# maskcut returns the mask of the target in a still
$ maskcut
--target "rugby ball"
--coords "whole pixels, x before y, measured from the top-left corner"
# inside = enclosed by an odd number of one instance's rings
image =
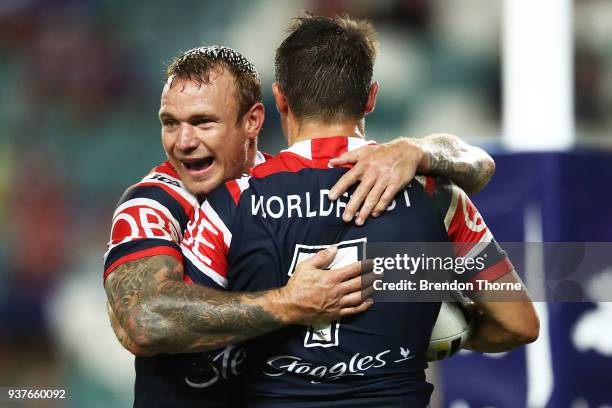
[[[470,334],[470,326],[465,309],[457,302],[442,302],[440,310],[435,324],[433,328],[427,352],[427,357],[428,361],[434,361],[446,358],[458,352],[463,346],[467,340]]]

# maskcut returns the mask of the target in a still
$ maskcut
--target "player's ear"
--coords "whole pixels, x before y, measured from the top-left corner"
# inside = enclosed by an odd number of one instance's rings
[[[273,82],[272,89],[273,95],[277,109],[280,114],[288,114],[288,105],[287,100],[278,82]]]
[[[364,114],[368,114],[373,111],[375,107],[377,94],[379,86],[379,82],[375,81],[373,82],[372,82],[365,107]]]
[[[250,140],[255,140],[257,137],[263,125],[265,118],[265,107],[261,102],[257,102],[245,113],[244,118],[244,124],[247,136]]]

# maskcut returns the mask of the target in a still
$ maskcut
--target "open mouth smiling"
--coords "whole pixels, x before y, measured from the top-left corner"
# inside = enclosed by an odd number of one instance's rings
[[[182,159],[181,162],[185,168],[189,173],[194,175],[206,172],[212,165],[214,161],[214,157],[204,157],[206,158],[190,159]]]

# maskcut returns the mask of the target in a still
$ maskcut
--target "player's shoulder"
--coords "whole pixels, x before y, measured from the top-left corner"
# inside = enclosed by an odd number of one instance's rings
[[[179,184],[181,184],[180,177],[177,172],[172,165],[168,160],[167,160],[162,163],[152,168],[147,175],[145,179],[153,175],[165,175]]]
[[[189,220],[193,215],[198,204],[196,198],[186,191],[176,171],[167,161],[153,168],[143,179],[125,190],[113,214],[110,237],[104,257],[105,267],[105,277],[123,263],[154,255],[170,255],[182,261],[177,245],[182,240],[183,232]]]
[[[479,242],[486,238],[487,242],[493,239],[482,216],[467,194],[461,188],[448,178],[437,176],[416,176],[415,180],[422,188],[425,193],[430,199],[431,204],[436,208],[444,222],[447,231],[452,241],[457,242]]]
[[[179,175],[169,162],[165,160],[165,162],[155,167],[141,180],[131,187],[155,187],[160,188],[166,191],[172,191],[179,195],[178,199],[182,199],[194,205],[197,205],[197,198],[186,189]]]
[[[430,203],[443,218],[448,229],[450,221],[458,216],[458,209],[471,215],[478,214],[477,210],[466,193],[450,179],[440,176],[433,176],[417,175],[414,179],[413,184],[416,184],[423,192],[427,196]]]
[[[181,180],[179,175],[169,162],[167,161],[155,167],[145,176],[138,182],[127,188],[123,194],[118,204],[118,208],[132,203],[148,201],[155,207],[168,207],[171,211],[178,206],[178,211],[183,212],[189,217],[193,215],[193,211],[199,204],[197,198],[186,189]]]
[[[167,161],[153,168],[142,180],[126,189],[118,203],[112,216],[111,239],[108,245],[111,249],[120,244],[148,238],[169,240],[167,241],[178,242],[182,239],[182,232],[186,227],[199,205],[197,199],[185,189],[177,173]]]
[[[418,190],[422,190],[423,194],[428,197],[430,203],[440,211],[445,213],[448,208],[462,196],[466,196],[462,189],[449,179],[441,176],[417,175],[414,179],[412,186],[416,185]]]

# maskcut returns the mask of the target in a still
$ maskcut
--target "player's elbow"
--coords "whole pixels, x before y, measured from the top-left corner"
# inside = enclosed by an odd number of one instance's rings
[[[167,330],[163,330],[164,324],[158,316],[142,307],[136,307],[129,313],[125,329],[128,336],[131,342],[131,346],[127,349],[133,354],[137,356],[150,356],[158,353],[171,334]]]
[[[518,342],[522,345],[532,343],[536,341],[539,337],[540,323],[536,313],[534,311],[523,316],[522,320],[513,334],[515,335]]]
[[[484,188],[492,178],[496,169],[496,165],[494,160],[488,153],[481,149],[478,149],[479,157],[474,164],[474,172],[470,182],[466,184],[465,189],[466,193],[471,194],[475,194]]]
[[[505,342],[511,347],[508,348],[513,348],[535,342],[539,336],[539,328],[540,326],[538,317],[534,311],[529,311],[531,312],[524,313],[516,317],[511,324],[503,328],[506,333],[506,338]]]
[[[132,354],[137,357],[151,357],[159,353],[156,349],[148,347],[141,343],[140,344],[130,340],[127,344],[124,344],[124,348]]]
[[[483,188],[489,182],[495,173],[496,169],[496,164],[494,160],[488,153],[483,150],[483,156],[481,160],[480,165],[482,170],[482,174]]]

